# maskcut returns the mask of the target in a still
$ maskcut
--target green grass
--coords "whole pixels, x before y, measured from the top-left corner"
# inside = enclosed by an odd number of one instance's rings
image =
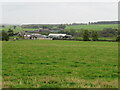
[[[76,29],[80,30],[81,29],[94,30],[102,30],[106,28],[113,28],[117,29],[118,28],[118,24],[97,24],[99,25],[95,24],[97,25],[77,25],[71,26],[67,26],[66,29]]]
[[[117,88],[118,86],[118,74],[117,76],[118,70],[118,61],[117,63],[118,51],[117,42],[93,42],[73,41],[63,41],[51,40],[53,41],[47,40],[22,40],[20,41],[7,41],[9,42],[4,41],[2,42],[3,46],[2,51],[3,51],[2,56],[3,57],[2,64],[3,84],[3,88],[69,88]]]

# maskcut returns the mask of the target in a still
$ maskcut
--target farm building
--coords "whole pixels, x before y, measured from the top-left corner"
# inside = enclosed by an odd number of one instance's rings
[[[46,35],[36,34],[32,33],[34,34],[28,34],[24,35],[24,38],[27,39],[36,39],[47,38],[47,36]]]
[[[73,37],[71,35],[63,34],[49,34],[48,37],[53,38],[54,38],[60,39],[69,38],[69,39]]]

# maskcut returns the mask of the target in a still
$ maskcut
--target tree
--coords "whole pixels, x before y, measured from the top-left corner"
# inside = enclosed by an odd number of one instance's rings
[[[13,26],[14,29],[16,29],[16,26]]]
[[[97,41],[98,39],[98,33],[96,31],[92,31],[92,39],[93,41]]]
[[[8,35],[11,36],[15,35],[14,34],[13,30],[11,29],[8,30]]]
[[[117,39],[115,40],[120,42],[120,36],[119,34],[116,38]]]
[[[7,33],[7,31],[6,33],[3,29],[2,32],[2,41],[8,41],[9,39],[9,35]]]
[[[6,27],[4,26],[6,25],[2,25],[2,28]]]
[[[120,42],[120,28],[118,26],[117,34],[116,41]]]
[[[88,30],[84,30],[83,37],[84,42],[85,41],[89,41],[89,31]]]

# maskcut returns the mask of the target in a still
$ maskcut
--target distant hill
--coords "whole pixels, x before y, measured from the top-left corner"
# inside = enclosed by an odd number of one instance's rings
[[[99,21],[97,22],[93,22],[83,23],[79,23],[65,24],[29,24],[15,25],[6,24],[0,25],[0,30],[2,30],[2,29],[6,31],[8,31],[9,28],[13,29],[15,32],[21,31],[25,30],[23,31],[30,31],[37,30],[44,27],[45,30],[46,28],[50,30],[59,30],[59,25],[65,25],[65,29],[69,30],[67,29],[82,30],[86,30],[84,29],[91,30],[99,30],[97,31],[102,30],[107,28],[118,29],[118,24],[120,24],[120,21]],[[14,30],[13,27],[16,26],[16,27]]]
[[[118,24],[120,24],[120,21],[99,21],[97,22],[82,23],[74,23],[67,25],[65,29],[75,29],[79,30],[83,29],[84,31],[84,29],[91,30],[102,30],[107,28],[118,29]]]
[[[120,21],[99,21],[97,22],[89,22],[89,24],[120,24]]]

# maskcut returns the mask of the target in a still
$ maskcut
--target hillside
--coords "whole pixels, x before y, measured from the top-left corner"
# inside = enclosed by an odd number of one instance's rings
[[[76,29],[80,30],[81,29],[94,30],[102,30],[106,28],[113,28],[117,29],[118,28],[118,24],[93,24],[91,25],[76,25],[66,26],[65,30],[66,29]]]
[[[66,25],[66,28],[64,29],[72,29],[79,30],[83,29],[84,31],[84,29],[91,30],[98,30],[96,31],[102,30],[106,28],[110,28],[117,29],[118,28],[118,24],[91,24],[87,25]],[[35,28],[22,28],[19,26],[18,26],[14,29],[12,29],[16,32],[23,31],[29,31],[38,30],[38,28],[34,29]],[[5,28],[4,26],[3,30],[8,31],[9,28],[14,28],[11,26],[6,26]],[[0,28],[1,31],[2,29],[3,28]]]

